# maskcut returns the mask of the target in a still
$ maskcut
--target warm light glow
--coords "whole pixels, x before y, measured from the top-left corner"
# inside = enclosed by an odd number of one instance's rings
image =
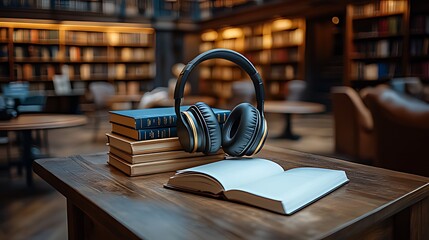
[[[230,28],[225,30],[224,30],[222,34],[222,37],[225,39],[238,38],[242,36],[243,34],[243,33],[242,29],[238,28]]]
[[[292,26],[293,25],[291,20],[289,19],[277,19],[279,20],[275,20],[272,24],[272,28],[274,31],[278,31],[283,30],[290,29]]]
[[[332,23],[337,24],[339,24],[339,20],[340,21],[338,17],[334,16],[333,18],[332,16]]]
[[[119,43],[119,39],[120,37],[119,33],[115,32],[110,32],[108,35],[108,41],[110,45],[117,45]]]
[[[217,39],[218,35],[219,34],[215,31],[210,31],[206,32],[201,35],[201,39],[204,41],[215,41]]]

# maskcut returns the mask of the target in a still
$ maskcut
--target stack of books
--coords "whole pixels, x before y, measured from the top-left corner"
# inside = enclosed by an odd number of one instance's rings
[[[110,111],[110,120],[112,128],[112,133],[106,133],[109,147],[109,154],[108,163],[118,169],[130,176],[134,176],[173,171],[205,164],[224,159],[226,154],[221,150],[211,155],[205,155],[202,153],[189,153],[184,151],[181,146],[178,138],[176,125],[177,119],[173,107],[167,108],[156,108],[132,110],[114,111]],[[214,111],[220,124],[223,124],[230,112],[229,110],[217,109],[215,107]],[[183,110],[187,110],[188,106],[182,106]]]

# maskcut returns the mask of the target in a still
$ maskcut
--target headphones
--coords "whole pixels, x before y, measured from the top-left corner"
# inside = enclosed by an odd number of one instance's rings
[[[267,137],[267,124],[263,114],[264,94],[264,89],[262,79],[260,75],[250,61],[241,54],[231,50],[225,49],[213,49],[200,54],[187,64],[183,69],[178,78],[176,85],[174,94],[175,104],[175,111],[177,118],[177,132],[180,143],[186,152],[202,152],[206,154],[212,154],[217,152],[222,145],[224,152],[231,156],[253,155],[260,151]],[[212,109],[206,104],[202,102],[198,102],[184,111],[180,111],[181,100],[183,97],[184,88],[188,77],[195,66],[204,61],[215,58],[219,58],[231,61],[243,69],[250,77],[254,85],[257,102],[257,108],[248,103],[242,103],[238,105],[232,110],[223,126],[222,130]]]

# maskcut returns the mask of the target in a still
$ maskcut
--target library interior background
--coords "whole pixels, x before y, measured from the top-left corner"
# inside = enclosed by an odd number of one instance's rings
[[[429,177],[428,151],[429,133],[429,3],[424,0],[287,0],[36,0],[0,0],[0,166],[1,202],[0,239],[65,239],[67,235],[66,201],[62,195],[34,173],[30,173],[33,183],[29,186],[27,169],[22,159],[24,138],[19,130],[8,128],[7,120],[12,117],[28,116],[28,125],[34,124],[32,116],[40,114],[83,116],[85,121],[74,126],[29,129],[31,138],[30,153],[35,159],[108,152],[106,133],[112,132],[109,111],[174,106],[174,91],[177,78],[186,64],[199,54],[215,48],[231,49],[245,56],[255,67],[262,77],[265,93],[265,115],[268,127],[267,145],[336,158],[340,161],[347,161]],[[242,102],[248,102],[256,106],[255,90],[249,75],[234,63],[221,59],[211,59],[197,65],[187,80],[182,105],[191,105],[201,100],[213,108],[230,109]]]

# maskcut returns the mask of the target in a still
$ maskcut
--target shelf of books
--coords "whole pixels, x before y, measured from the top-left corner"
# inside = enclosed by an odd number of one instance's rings
[[[108,81],[115,83],[132,81],[143,83],[150,81],[155,77],[155,47],[154,40],[155,34],[153,29],[149,28],[130,26],[126,24],[111,26],[104,24],[97,26],[89,22],[56,24],[52,23],[38,23],[2,22],[0,32],[0,61],[1,65],[0,72],[2,78],[8,77],[8,81],[28,81],[34,83],[51,83],[55,74],[67,74],[71,82]],[[61,69],[67,69],[68,73],[62,73]],[[12,73],[8,69],[13,69]]]
[[[421,4],[411,5],[412,14],[410,14],[410,31],[409,51],[410,55],[409,68],[409,76],[419,77],[424,83],[429,83],[429,7],[426,2]]]
[[[84,13],[95,13],[105,15],[115,15],[131,17],[142,15],[149,17],[152,16],[154,11],[153,6],[153,2],[150,0],[125,0],[121,1],[111,0],[44,0],[18,1],[0,0],[0,7],[7,9],[25,9],[40,10],[63,11],[72,11]]]
[[[0,27],[0,82],[4,82],[9,80],[10,73],[9,62],[8,64],[9,54],[9,30],[8,28]]]
[[[407,71],[405,64],[407,57],[408,27],[408,16],[409,8],[407,0],[378,0],[359,4],[351,4],[347,6],[346,41],[347,48],[346,53],[346,69],[345,74],[346,84],[356,87],[362,87],[385,82],[394,77],[404,76]]]
[[[305,21],[302,19],[285,19],[283,18],[250,25],[207,30],[201,34],[201,38],[200,53],[213,48],[226,48],[234,50],[241,53],[249,59],[256,67],[264,80],[268,98],[284,98],[287,93],[285,87],[287,81],[295,79],[304,79],[305,31]],[[202,92],[211,92],[222,101],[227,101],[232,95],[232,82],[239,81],[249,78],[238,66],[223,60],[214,60],[212,61],[206,61],[200,69],[200,73]]]

